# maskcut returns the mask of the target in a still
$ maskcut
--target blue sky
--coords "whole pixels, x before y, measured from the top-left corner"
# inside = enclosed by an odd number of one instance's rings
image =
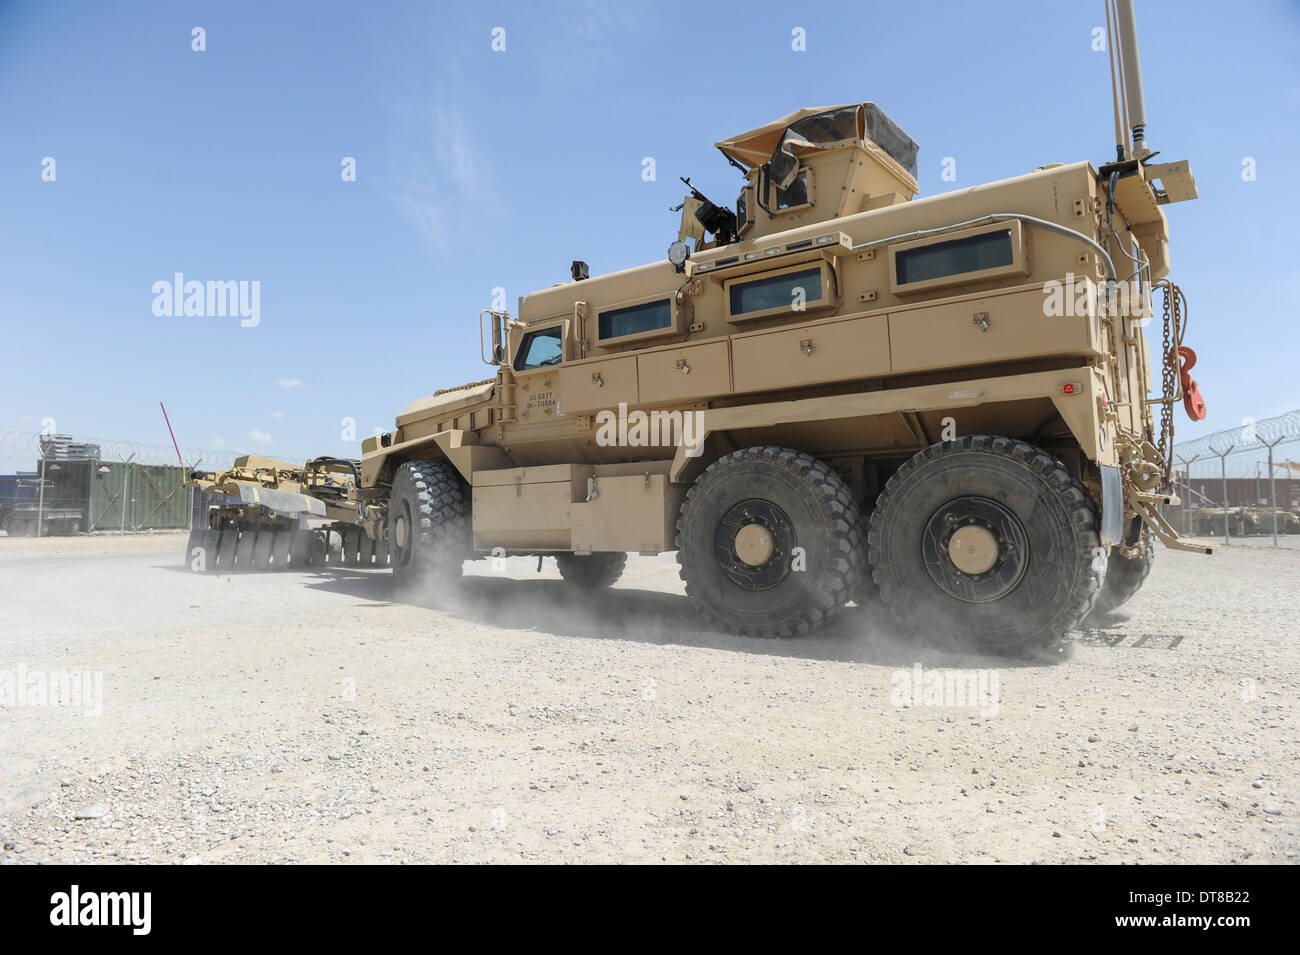
[[[919,142],[923,196],[1018,174],[1050,161],[1106,161],[1114,151],[1107,58],[1091,49],[1091,29],[1103,23],[1103,2],[745,4],[625,3],[0,3],[0,428],[34,432],[50,416],[62,433],[167,444],[158,401],[165,400],[181,444],[298,458],[317,453],[360,454],[341,438],[341,419],[355,418],[358,440],[433,389],[487,376],[478,358],[477,314],[503,286],[512,312],[518,296],[567,278],[570,259],[585,258],[595,274],[659,259],[675,234],[680,174],[729,203],[740,180],[711,144],[802,106],[873,99]],[[1268,0],[1238,4],[1138,1],[1150,144],[1168,159],[1190,158],[1202,198],[1170,208],[1174,274],[1191,301],[1190,337],[1211,420],[1180,427],[1180,439],[1300,406],[1295,388],[1300,280],[1293,230],[1299,215],[1300,3]],[[152,284],[179,272],[188,279],[260,281],[260,324],[242,328],[238,318],[154,316]],[[957,182],[940,181],[942,158],[956,159]],[[341,181],[342,158],[355,157],[357,181]],[[206,52],[191,50],[193,27],[205,28]],[[645,156],[656,159],[657,181],[641,179]],[[505,52],[492,51],[493,28],[505,28]],[[56,181],[42,181],[44,157],[55,159]],[[804,29],[807,51],[792,50],[793,29]],[[1255,160],[1256,180],[1242,180],[1244,158]],[[0,470],[32,465],[10,455]]]

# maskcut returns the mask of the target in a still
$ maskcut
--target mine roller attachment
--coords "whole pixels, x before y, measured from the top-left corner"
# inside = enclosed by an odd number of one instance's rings
[[[1100,517],[1092,496],[1062,462],[1035,446],[1007,437],[972,436],[933,445],[916,454],[891,477],[871,516],[868,554],[881,599],[903,625],[919,635],[954,640],[980,650],[1005,650],[1053,644],[1084,620],[1098,598],[1108,565],[1099,537]]]
[[[361,524],[369,512],[355,500],[357,463],[342,458],[316,458],[301,467],[254,456],[239,457],[232,468],[207,480],[197,479],[190,483],[207,493],[224,495],[228,502],[209,509],[206,528],[194,528],[187,544],[186,563],[192,571],[203,573],[233,573],[292,570],[323,566],[380,566],[388,564],[387,542],[370,536]]]
[[[186,561],[191,571],[199,573],[223,573],[269,571],[298,569],[324,563],[324,546],[319,532],[298,527],[296,523],[263,508],[251,509],[241,505],[212,509],[209,528],[192,530],[187,546]]]

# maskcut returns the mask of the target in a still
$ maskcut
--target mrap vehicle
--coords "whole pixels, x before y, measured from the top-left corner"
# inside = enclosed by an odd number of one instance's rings
[[[917,199],[917,143],[871,101],[805,109],[716,144],[744,177],[734,206],[716,205],[691,185],[667,260],[594,277],[574,261],[570,281],[521,297],[516,315],[494,310],[479,315],[482,356],[493,376],[421,398],[397,413],[394,430],[363,442],[360,460],[320,457],[300,466],[250,457],[203,485],[241,501],[216,510],[190,541],[192,567],[212,572],[328,563],[390,565],[399,582],[452,588],[467,558],[508,555],[554,556],[566,582],[589,591],[617,581],[629,553],[675,552],[690,601],[717,623],[748,636],[791,636],[813,631],[854,600],[922,631],[953,635],[983,649],[1055,641],[1100,606],[1111,610],[1136,592],[1151,566],[1155,544],[1207,553],[1210,547],[1183,539],[1159,511],[1169,503],[1174,405],[1204,418],[1204,405],[1187,370],[1196,357],[1182,344],[1186,299],[1171,281],[1167,205],[1197,197],[1188,162],[1151,162],[1131,1],[1115,0],[1119,45],[1111,52],[1116,134],[1114,161],[1049,164],[1008,179]]]

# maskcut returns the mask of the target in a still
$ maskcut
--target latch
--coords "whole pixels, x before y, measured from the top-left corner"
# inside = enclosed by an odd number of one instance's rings
[[[684,374],[689,374],[690,370],[690,366],[685,359],[679,359],[676,363],[676,368]]]
[[[604,382],[600,372],[594,372],[591,377],[592,382],[597,387],[603,387]]]
[[[807,356],[811,356],[814,349],[813,341],[810,339],[804,339],[800,341],[799,349]]]
[[[988,312],[978,312],[973,315],[972,324],[980,327],[981,331],[987,331],[991,324]]]

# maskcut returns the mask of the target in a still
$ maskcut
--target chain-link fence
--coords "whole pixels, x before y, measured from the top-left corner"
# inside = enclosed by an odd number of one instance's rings
[[[1221,537],[1228,543],[1234,537],[1272,535],[1275,546],[1279,535],[1300,534],[1300,459],[1300,409],[1260,420],[1247,419],[1239,426],[1175,445],[1173,455],[1180,506],[1167,509],[1167,518],[1186,535]]]
[[[215,471],[230,467],[237,453],[230,450],[180,448],[181,464],[175,447],[43,433],[0,431],[0,461],[15,462],[31,461],[30,469],[0,475],[0,526],[11,536],[37,536],[102,531],[122,533],[190,527],[195,509],[205,504],[186,483],[194,470]]]

